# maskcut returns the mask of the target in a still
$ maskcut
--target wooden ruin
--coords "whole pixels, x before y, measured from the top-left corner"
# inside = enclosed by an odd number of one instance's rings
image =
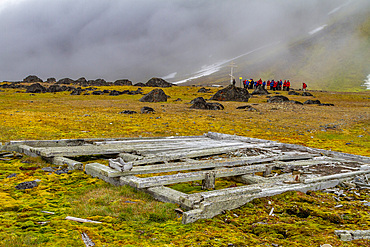
[[[66,165],[71,169],[80,169],[91,175],[117,186],[128,185],[146,192],[161,201],[179,204],[185,211],[182,218],[184,224],[194,222],[199,219],[206,218],[211,218],[225,211],[237,208],[256,198],[271,196],[292,190],[305,192],[311,190],[319,190],[333,187],[346,180],[370,173],[370,157],[360,156],[259,139],[210,132],[200,136],[195,136],[144,138],[84,139],[53,140],[37,141],[12,141],[0,147],[0,149],[20,152],[33,156],[40,156],[57,165]],[[202,181],[202,189],[207,191],[191,194],[187,194],[165,186],[189,181]],[[109,166],[94,162],[84,165],[74,159],[80,156],[89,156],[92,155],[105,155],[110,157]],[[215,181],[221,178],[229,179],[246,184],[242,186],[215,190]],[[138,177],[139,174],[154,174],[147,177]],[[282,170],[279,176],[274,170]]]

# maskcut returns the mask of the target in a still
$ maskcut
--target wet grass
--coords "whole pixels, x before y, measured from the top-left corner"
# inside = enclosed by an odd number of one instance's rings
[[[181,225],[181,219],[174,211],[177,205],[158,202],[146,194],[128,187],[115,187],[78,171],[60,175],[43,171],[39,168],[51,165],[41,159],[25,157],[19,160],[0,161],[0,246],[83,246],[81,232],[85,233],[99,246],[232,246],[315,246],[327,243],[336,246],[370,246],[369,240],[342,242],[333,234],[336,229],[370,229],[369,206],[364,206],[363,201],[370,201],[369,190],[356,191],[352,190],[345,191],[346,197],[337,202],[332,194],[320,192],[303,193],[289,192],[272,197],[254,200],[240,208],[208,220],[201,220],[189,225]],[[328,107],[312,105],[268,104],[265,96],[252,97],[248,103],[232,102],[221,102],[226,108],[222,111],[206,111],[189,109],[190,105],[185,103],[199,96],[210,97],[218,89],[212,88],[212,94],[199,94],[196,87],[175,87],[164,89],[171,97],[168,102],[156,103],[142,103],[137,100],[142,96],[71,96],[65,93],[31,95],[9,90],[0,93],[0,140],[43,139],[188,135],[199,135],[211,131],[272,140],[369,156],[369,92],[355,93],[312,92],[322,103],[334,103],[335,107]],[[201,192],[201,181],[170,186],[180,191],[192,193]],[[134,110],[139,112],[142,106],[152,106],[157,112],[153,114],[138,114],[130,115],[118,114],[124,110]],[[35,180],[41,180],[36,188],[20,191],[14,188],[18,183]],[[64,220],[67,215],[103,222],[102,224],[82,223]],[[217,179],[216,188],[234,187],[234,182]],[[252,104],[259,112],[236,110],[237,106]],[[313,97],[287,96],[293,100],[304,101]],[[115,87],[116,90],[135,89],[132,87]],[[268,216],[273,206],[275,216]],[[13,173],[18,173],[16,177],[6,178]],[[143,88],[146,94],[152,88]],[[41,213],[48,210],[54,214]],[[174,100],[181,97],[181,103]],[[339,203],[344,206],[336,208]]]

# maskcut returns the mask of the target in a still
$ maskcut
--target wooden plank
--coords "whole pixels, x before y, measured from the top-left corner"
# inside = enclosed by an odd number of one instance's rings
[[[209,171],[199,171],[199,172],[177,173],[179,174],[150,177],[144,178],[132,177],[128,180],[128,184],[133,187],[138,188],[147,188],[157,186],[186,182],[199,180],[203,180]],[[262,172],[266,169],[267,165],[263,164],[264,165],[255,165],[239,167],[231,168],[222,168],[214,171],[216,178],[234,176],[253,173]]]

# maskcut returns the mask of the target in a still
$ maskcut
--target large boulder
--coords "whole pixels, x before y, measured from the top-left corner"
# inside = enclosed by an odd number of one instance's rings
[[[27,87],[26,93],[44,93],[48,90],[39,83],[34,83],[36,84],[33,84]]]
[[[47,92],[54,93],[59,92],[66,91],[67,87],[66,86],[62,87],[56,84],[52,85],[47,89]]]
[[[142,97],[139,101],[144,102],[166,102],[168,97],[164,92],[162,89],[155,89],[150,92]]]
[[[118,79],[120,80],[116,80],[114,83],[115,86],[131,86],[132,84],[132,82],[130,80],[126,79]]]
[[[267,102],[270,103],[278,103],[289,102],[289,99],[286,97],[281,95],[278,95],[274,96],[268,99]]]
[[[43,82],[43,80],[38,77],[34,75],[30,75],[25,78],[23,80],[24,83],[30,83]]]
[[[174,85],[168,82],[163,79],[159,78],[151,78],[145,85],[149,87],[170,87],[174,86]]]
[[[193,99],[190,103],[194,104],[189,108],[196,109],[213,110],[223,110],[224,108],[224,106],[222,104],[218,103],[207,103],[204,99],[203,97],[199,97],[195,99]]]
[[[46,82],[49,83],[56,83],[56,79],[53,77],[49,78],[47,78]]]
[[[85,77],[82,77],[78,79],[74,82],[77,84],[83,87],[85,87],[89,85]]]
[[[75,81],[69,78],[64,78],[59,80],[58,80],[57,84],[68,84],[66,85],[70,84],[73,84],[74,82]]]
[[[229,86],[223,89],[218,91],[215,95],[212,96],[210,100],[223,101],[233,101],[248,102],[250,95],[247,89],[243,88],[239,88],[235,86],[231,85],[229,85]]]
[[[253,95],[265,95],[270,94],[268,91],[261,86],[259,86],[250,94]]]

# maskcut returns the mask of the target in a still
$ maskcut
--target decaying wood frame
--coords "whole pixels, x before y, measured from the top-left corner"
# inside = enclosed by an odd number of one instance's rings
[[[86,164],[84,169],[86,173],[117,186],[129,185],[151,194],[154,198],[166,202],[176,203],[188,211],[183,212],[182,223],[190,223],[203,218],[210,218],[224,211],[237,208],[256,198],[270,196],[293,190],[305,192],[309,190],[318,190],[333,187],[356,176],[370,173],[370,157],[354,155],[259,139],[210,132],[200,136],[141,138],[85,139],[38,141],[12,141],[0,148],[4,150],[21,152],[33,156],[40,156],[58,165],[66,165],[71,169],[83,169],[83,164],[77,160],[79,156],[104,155],[110,158],[109,166],[94,162]],[[188,194],[166,187],[172,184],[201,180],[203,192]],[[244,186],[214,190],[215,181],[222,178],[243,182]],[[136,177],[140,174],[153,174],[144,178]],[[367,187],[366,183],[357,185]],[[279,170],[279,174],[274,171]]]

